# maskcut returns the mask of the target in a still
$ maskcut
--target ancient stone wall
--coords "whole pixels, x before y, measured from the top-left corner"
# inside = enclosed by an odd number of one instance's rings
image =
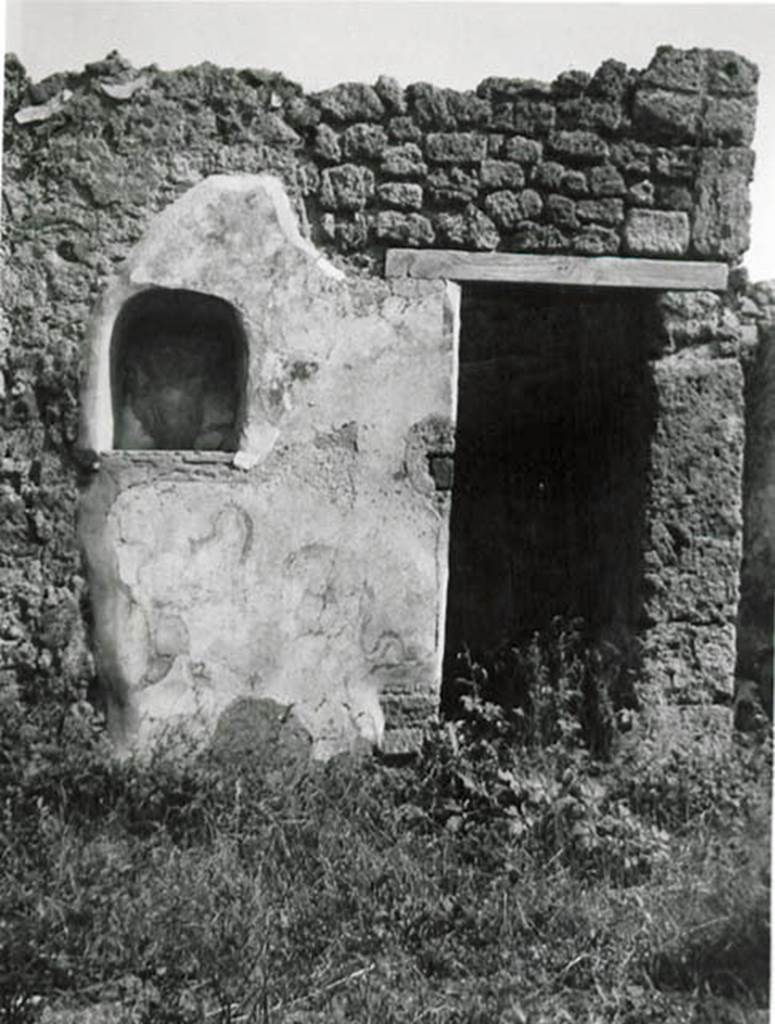
[[[593,255],[625,255],[737,261],[747,247],[756,68],[737,54],[702,50],[678,51],[666,46],[642,73],[608,60],[593,75],[571,70],[549,84],[491,77],[469,92],[457,92],[418,82],[404,89],[383,76],[373,86],[346,84],[309,95],[277,73],[202,66],[168,74],[151,67],[136,71],[114,54],[76,74],[57,74],[33,86],[13,57],[6,64],[3,197],[4,303],[0,355],[4,441],[0,474],[0,668],[3,682],[34,692],[89,673],[80,557],[74,539],[78,394],[85,326],[108,281],[157,213],[211,174],[272,172],[284,182],[312,241],[349,270],[381,274],[384,247],[411,246]]]

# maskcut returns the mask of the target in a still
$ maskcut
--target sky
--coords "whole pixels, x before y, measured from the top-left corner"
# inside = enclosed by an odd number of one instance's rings
[[[758,125],[754,146],[758,160],[751,194],[753,205],[752,246],[744,261],[753,280],[775,278],[775,3],[586,3],[450,2],[379,2],[314,2],[243,0],[5,0],[5,50],[16,53],[35,81],[57,70],[78,70],[116,48],[137,67],[152,63],[168,70],[207,60],[226,66],[279,70],[311,91],[345,81],[374,82],[380,73],[393,75],[403,86],[418,80],[460,89],[473,88],[489,74],[551,81],[559,72],[571,67],[592,72],[606,58],[614,57],[635,68],[646,68],[658,44],[732,49],[755,61],[760,68]]]

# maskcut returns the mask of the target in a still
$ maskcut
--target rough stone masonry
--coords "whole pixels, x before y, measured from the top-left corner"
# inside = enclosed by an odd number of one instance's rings
[[[367,425],[379,430],[381,405],[358,411],[360,385],[345,382],[366,379],[379,352],[391,349],[388,370],[371,391],[389,407],[407,382],[429,396],[419,401],[410,418],[395,420],[396,442],[380,469],[422,481],[415,500],[434,506],[430,531],[443,541],[449,497],[441,483],[454,425],[454,336],[443,286],[381,282],[385,249],[394,247],[724,261],[734,268],[748,245],[757,68],[729,51],[659,49],[645,71],[608,60],[594,73],[561,73],[552,84],[492,77],[466,93],[380,77],[374,85],[348,83],[308,95],[280,74],[207,65],[171,73],[131,67],[119,55],[32,84],[14,57],[7,59],[3,181],[4,333],[0,357],[3,384],[4,461],[0,465],[0,682],[28,694],[93,673],[95,654],[117,734],[133,734],[149,691],[167,687],[171,715],[207,678],[202,621],[180,623],[167,606],[182,602],[159,564],[183,543],[180,559],[213,533],[220,577],[210,567],[206,600],[220,606],[218,630],[242,629],[237,610],[251,603],[237,551],[251,547],[249,576],[273,595],[278,609],[301,609],[306,586],[325,605],[321,550],[307,570],[299,565],[298,590],[272,560],[265,516],[283,518],[258,485],[276,458],[282,476],[279,418],[300,416],[303,436],[320,439],[307,447],[291,473],[297,506],[316,522],[310,481],[343,472],[342,485],[326,482],[320,519],[353,534],[348,571],[363,587],[387,577],[376,563],[391,563],[391,553],[357,536],[360,523],[392,522],[389,504],[362,519],[360,484],[348,512],[335,508],[349,488],[347,462],[361,461],[369,450]],[[643,692],[653,700],[697,706],[731,696],[737,656],[745,675],[765,685],[762,623],[773,592],[757,568],[773,557],[772,529],[763,515],[746,530],[748,579],[739,608],[744,509],[755,508],[762,474],[747,472],[743,506],[744,392],[741,353],[748,335],[740,317],[741,294],[653,293],[648,362],[655,412],[645,501],[639,610],[627,624],[643,644]],[[342,696],[361,663],[347,667],[321,642],[319,692],[332,695],[333,722],[324,728],[313,707],[307,667],[299,691],[268,683],[266,665],[287,663],[270,616],[238,644],[241,654],[208,684],[210,696],[201,705],[211,727],[233,701],[264,698],[305,709],[301,721],[324,752],[394,733],[431,715],[439,683],[439,617],[443,617],[444,590],[432,542],[422,541],[415,579],[417,603],[402,610],[419,621],[428,614],[421,654],[391,624],[374,634],[389,652],[390,683],[371,679],[362,700]],[[219,393],[198,401],[163,383],[144,386],[164,360],[151,351],[118,380],[109,342],[127,303],[150,286],[206,294],[248,330],[232,338],[235,382],[222,382]],[[264,174],[283,185],[301,232],[291,247],[321,294],[323,314],[305,302],[287,307],[297,333],[291,347],[283,331],[256,348],[257,311],[262,284],[248,279],[282,265],[285,242],[263,248],[239,225],[231,238],[210,225],[216,252],[241,244],[230,255],[244,286],[229,283],[223,263],[202,261],[207,232],[176,246],[163,239],[165,222],[208,196],[214,218]],[[88,582],[75,536],[78,473],[91,437],[83,486],[117,561],[101,576],[87,537]],[[341,328],[365,377],[342,365],[342,376],[323,384],[312,368]],[[246,458],[189,455],[198,437],[230,438]],[[431,380],[413,363],[415,347],[437,343],[445,353]],[[173,350],[203,394],[204,364],[194,350]],[[764,357],[750,360],[749,397],[770,364]],[[736,653],[738,615],[758,626],[739,632],[758,648]],[[318,385],[328,405],[323,413],[299,411]],[[122,396],[125,434],[110,428]],[[372,597],[379,614],[403,597]],[[448,417],[448,429],[411,428]],[[183,509],[171,499],[178,487],[190,494]]]

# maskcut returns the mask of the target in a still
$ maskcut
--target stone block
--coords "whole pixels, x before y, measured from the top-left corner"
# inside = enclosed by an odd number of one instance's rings
[[[526,135],[546,135],[554,127],[556,116],[556,111],[553,104],[545,101],[519,97],[513,101],[513,127],[516,132]]]
[[[648,176],[651,170],[651,163],[652,149],[647,144],[630,140],[625,140],[620,142],[613,143],[610,148],[610,156],[611,162],[629,177],[641,177]]]
[[[756,114],[756,97],[721,96],[723,97],[707,97],[702,126],[702,140],[709,143],[721,142],[728,146],[749,146],[754,138]]]
[[[610,228],[593,225],[585,228],[573,237],[572,242],[573,252],[582,255],[596,256],[601,255],[615,255],[620,249],[620,238],[617,232]]]
[[[386,112],[392,115],[405,115],[407,106],[404,96],[403,89],[395,78],[385,75],[380,75],[374,86],[374,90],[382,102]]]
[[[629,83],[629,73],[627,67],[623,62],[612,59],[606,59],[594,73],[587,89],[587,95],[615,102],[621,101],[627,91]]]
[[[367,168],[350,163],[323,170],[320,193],[321,204],[325,209],[354,211],[363,209],[368,201],[374,194],[374,174]]]
[[[516,136],[507,140],[505,144],[504,153],[507,160],[529,165],[538,162],[541,158],[543,149],[542,144],[538,141],[520,136]]]
[[[489,127],[492,116],[492,110],[490,102],[471,91],[457,92],[450,89],[447,93],[447,108],[457,127],[461,128],[472,127]]]
[[[684,255],[688,249],[690,236],[689,219],[686,213],[639,209],[631,209],[627,215],[624,231],[624,240],[627,252],[633,255],[674,257]]]
[[[656,187],[654,193],[655,205],[661,209],[686,212],[691,215],[694,207],[694,198],[692,192],[688,186],[672,182],[659,182]]]
[[[648,67],[639,78],[638,85],[664,90],[685,93],[700,93],[705,86],[708,58],[708,51],[701,49],[682,50],[667,45],[659,46]]]
[[[385,114],[385,109],[377,93],[371,86],[360,83],[343,83],[313,95],[313,99],[318,103],[324,119],[337,123],[368,121],[381,121]]]
[[[735,148],[731,149],[705,149],[701,152],[699,171],[696,184],[696,198],[692,228],[692,249],[698,256],[735,260],[748,248],[749,240],[751,204],[748,195],[748,185],[753,174],[754,154],[748,149]]]
[[[660,147],[654,150],[653,157],[653,170],[655,175],[671,180],[689,183],[693,181],[698,169],[700,153],[695,147],[680,146],[673,148]]]
[[[643,180],[632,185],[627,191],[627,200],[630,205],[644,207],[653,207],[655,200],[655,189],[653,183],[648,180]]]
[[[586,72],[572,69],[560,73],[555,79],[552,84],[552,95],[559,99],[563,99],[574,98],[583,95],[591,79],[590,74]]]
[[[444,245],[454,248],[462,248],[480,251],[491,251],[498,247],[500,239],[498,231],[490,218],[480,210],[470,205],[465,212],[460,214],[440,213],[434,217],[438,240]]]
[[[509,239],[506,248],[510,251],[543,253],[567,251],[568,245],[568,237],[555,225],[540,224],[530,221],[521,221]]]
[[[703,101],[701,96],[660,91],[649,91],[641,90],[636,93],[633,105],[633,122],[638,132],[649,139],[660,142],[694,142],[699,136]]]
[[[559,189],[565,172],[565,168],[562,164],[551,161],[546,161],[537,164],[533,167],[530,180],[533,186],[550,191],[555,191]]]
[[[548,145],[550,150],[563,160],[582,163],[596,163],[601,162],[609,156],[609,147],[600,137],[591,132],[578,130],[576,131],[556,131],[549,136]]]
[[[561,101],[557,105],[557,119],[558,127],[565,129],[585,129],[594,131],[603,130],[610,132],[616,131],[622,123],[623,115],[621,103],[612,101],[596,100],[587,96],[579,98]]]
[[[441,131],[454,128],[455,122],[448,108],[446,91],[428,83],[421,82],[411,84],[407,87],[405,94],[409,110],[414,120],[418,126],[426,131]]]
[[[735,662],[735,627],[742,538],[741,493],[743,449],[743,377],[737,359],[715,359],[687,350],[652,363],[656,410],[656,424],[651,445],[649,475],[650,485],[645,517],[643,631],[646,677],[672,699],[695,700],[715,691],[732,692]],[[694,302],[704,309],[715,300],[701,292]],[[693,309],[688,297],[687,315]]]
[[[362,160],[375,160],[379,158],[387,145],[387,136],[382,126],[366,123],[360,123],[349,126],[341,135],[340,141],[344,158],[349,161]]]
[[[588,194],[589,190],[586,174],[580,170],[571,170],[564,173],[561,180],[561,186],[564,191],[573,196],[583,196]]]
[[[335,164],[341,162],[341,149],[338,134],[328,124],[322,124],[317,127],[315,132],[313,144],[313,154],[321,160],[325,162]]]
[[[487,190],[504,189],[520,189],[525,185],[524,171],[520,165],[511,161],[495,160],[484,160],[481,165],[480,172],[480,183],[482,188]]]
[[[576,202],[576,212],[578,219],[584,223],[596,223],[611,226],[621,224],[624,220],[624,205],[622,199],[581,199]]]
[[[541,198],[538,193],[530,189],[526,189],[519,193],[503,190],[492,193],[486,197],[484,205],[487,213],[499,228],[508,231],[514,229],[520,221],[533,219],[540,214],[543,205]]]
[[[406,143],[402,145],[389,147],[383,151],[382,160],[380,170],[387,177],[414,179],[424,179],[427,174],[427,166],[423,159],[422,153],[418,146],[413,143]]]
[[[427,136],[425,149],[428,159],[440,163],[458,163],[463,164],[478,163],[486,157],[486,137],[477,134],[452,132],[454,133],[431,133]]]
[[[393,142],[402,143],[408,142],[415,143],[420,143],[423,138],[423,132],[410,116],[393,116],[388,122],[388,133],[390,138]]]
[[[724,51],[712,50],[708,51],[707,84],[708,91],[715,95],[743,96],[755,93],[759,75],[759,69],[754,63],[731,51]]]
[[[410,247],[422,247],[434,245],[435,235],[432,225],[428,218],[417,213],[406,214],[392,211],[380,211],[377,215],[375,226],[375,233],[378,241]]]
[[[547,220],[562,227],[573,228],[578,227],[578,220],[576,215],[575,202],[570,198],[556,194],[551,194],[545,198],[544,209]]]
[[[386,205],[399,209],[412,210],[418,210],[422,207],[423,195],[422,187],[416,183],[390,182],[378,186],[377,193],[379,200]]]
[[[437,169],[430,174],[427,179],[427,188],[428,194],[432,201],[439,205],[466,205],[477,198],[479,190],[479,180],[475,172],[468,172],[459,167],[454,166],[448,170]]]
[[[587,174],[587,179],[590,193],[594,196],[607,197],[624,196],[626,189],[624,179],[618,170],[609,164],[592,167]]]
[[[306,131],[315,127],[321,120],[321,110],[307,98],[300,96],[292,96],[286,102],[284,108],[284,116],[288,123],[298,131]]]

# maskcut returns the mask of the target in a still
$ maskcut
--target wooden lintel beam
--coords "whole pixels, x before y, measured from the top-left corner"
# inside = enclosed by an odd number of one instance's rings
[[[386,254],[385,275],[390,278],[439,279],[570,286],[620,288],[643,288],[663,290],[724,290],[727,285],[728,269],[725,263],[712,262],[613,257],[596,257],[503,253],[478,253],[450,250],[429,250],[389,249]]]

